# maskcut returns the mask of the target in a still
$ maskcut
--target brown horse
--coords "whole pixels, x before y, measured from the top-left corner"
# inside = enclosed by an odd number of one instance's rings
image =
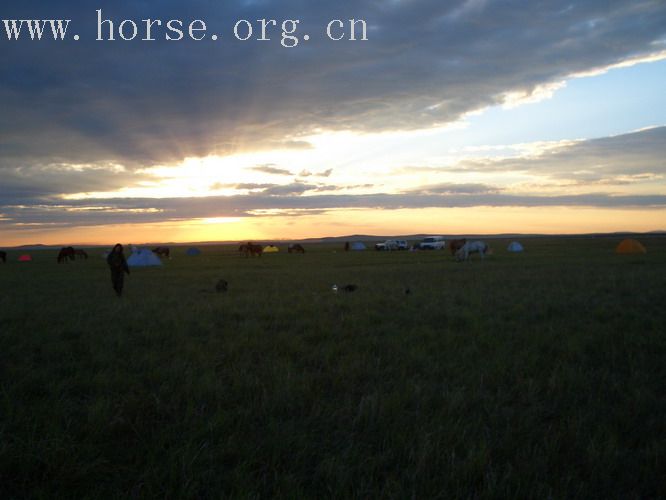
[[[463,239],[459,239],[451,240],[449,244],[449,248],[452,256],[454,256],[458,250],[462,248],[465,244],[467,242],[466,238],[461,238]]]
[[[65,262],[63,263],[67,263],[67,260],[75,260],[75,251],[73,247],[69,246],[69,247],[62,247],[57,257],[57,261],[59,264]]]
[[[239,252],[246,257],[255,256],[261,257],[263,250],[263,246],[259,245],[248,242],[247,244],[242,244],[239,248]]]
[[[4,251],[0,251],[0,261],[1,259],[3,263],[6,263],[7,253]]]
[[[88,255],[86,251],[82,249],[75,249],[74,252],[74,257],[77,258],[81,258],[85,260],[89,259],[88,258]]]
[[[299,244],[290,244],[288,247],[288,253],[299,253],[304,254],[305,250],[303,246]]]
[[[170,259],[170,249],[167,247],[156,247],[151,251],[160,257],[165,257]]]

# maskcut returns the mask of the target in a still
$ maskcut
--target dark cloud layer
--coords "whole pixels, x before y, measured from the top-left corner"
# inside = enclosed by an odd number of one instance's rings
[[[651,43],[666,36],[666,6],[662,0],[510,1],[374,0],[370,1],[304,2],[295,0],[254,2],[238,1],[210,2],[206,0],[146,2],[126,1],[25,1],[3,6],[2,18],[72,18],[70,33],[81,34],[81,42],[10,42],[0,38],[3,62],[0,72],[0,168],[33,168],[56,163],[96,164],[119,163],[129,168],[176,161],[186,157],[271,147],[306,148],[302,135],[320,129],[375,130],[426,127],[454,120],[462,113],[497,102],[508,91],[530,91],[534,87],[572,73],[609,64],[651,51]],[[205,19],[210,31],[222,35],[221,41],[184,42],[95,41],[97,8],[118,24],[122,19]],[[238,42],[230,34],[235,19],[300,18],[299,35],[310,34],[311,40],[291,49],[281,48],[277,31],[270,42]],[[323,32],[329,19],[366,19],[371,30],[367,42],[331,42]]]
[[[345,195],[341,194],[298,196],[289,196],[301,193],[289,185],[285,190],[267,189],[263,193],[225,197],[173,198],[156,199],[152,198],[67,201],[53,200],[27,206],[7,205],[0,207],[0,226],[12,227],[17,223],[34,225],[85,226],[105,224],[183,221],[192,219],[230,217],[251,217],[262,211],[281,211],[290,215],[314,213],[336,209],[365,208],[377,210],[390,210],[410,208],[453,208],[482,206],[505,207],[551,207],[558,206],[612,208],[666,208],[666,195],[626,195],[620,196],[604,193],[551,196],[515,195],[502,193],[482,194],[394,194],[378,193],[366,195]]]

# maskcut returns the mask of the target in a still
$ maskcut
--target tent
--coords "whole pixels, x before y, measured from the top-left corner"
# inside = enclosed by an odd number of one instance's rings
[[[263,253],[274,253],[279,252],[279,248],[273,245],[269,245],[265,247],[264,246]]]
[[[132,253],[127,260],[128,266],[133,267],[161,266],[162,262],[159,257],[150,250],[151,249],[144,248],[133,248]]]
[[[639,242],[633,239],[625,239],[621,242],[620,242],[616,248],[616,253],[621,254],[626,254],[647,253],[646,248]]]
[[[32,261],[32,259],[31,255],[27,254],[22,254],[24,255],[19,256],[18,261],[21,262],[28,262]]]
[[[350,250],[355,251],[359,251],[366,250],[366,247],[364,243],[359,241],[355,241],[357,242],[351,242],[350,245]]]
[[[508,245],[507,250],[507,251],[512,252],[522,252],[524,251],[524,247],[518,242],[517,241],[513,241]]]
[[[196,256],[201,255],[202,252],[198,248],[192,247],[186,251],[186,255],[191,256]]]

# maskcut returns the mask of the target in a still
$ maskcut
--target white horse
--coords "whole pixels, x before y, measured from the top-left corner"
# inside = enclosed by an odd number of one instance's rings
[[[482,241],[467,241],[460,249],[456,251],[455,255],[457,261],[465,261],[469,260],[470,254],[475,253],[479,253],[479,254],[483,260],[485,256],[489,249],[488,245]]]

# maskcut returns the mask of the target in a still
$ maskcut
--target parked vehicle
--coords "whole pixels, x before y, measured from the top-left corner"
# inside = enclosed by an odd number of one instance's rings
[[[446,242],[444,236],[429,236],[425,237],[419,245],[418,248],[422,250],[440,250],[445,248]]]
[[[408,250],[409,247],[406,241],[402,240],[387,240],[386,242],[380,243],[375,244],[375,250],[380,251]]]

